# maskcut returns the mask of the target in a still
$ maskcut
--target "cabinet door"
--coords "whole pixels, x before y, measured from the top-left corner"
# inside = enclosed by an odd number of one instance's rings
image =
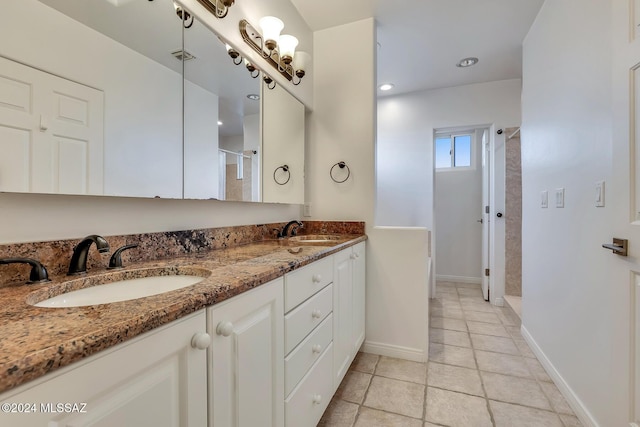
[[[365,274],[366,270],[366,262],[365,241],[354,246],[352,251],[353,267],[353,354],[355,355],[359,350],[365,339],[365,306],[366,296],[365,292],[366,284]]]
[[[270,426],[284,426],[284,334],[283,279],[280,278],[208,309],[207,315],[208,329],[213,338],[208,357],[210,401],[209,426],[241,427]]]
[[[353,263],[351,258],[352,250],[349,248],[334,255],[334,285],[333,294],[334,298],[333,305],[334,327],[334,389],[336,389],[342,380],[347,371],[352,360],[353,350],[353,285]]]
[[[129,342],[124,343],[55,372],[13,391],[0,395],[2,403],[33,404],[36,413],[0,413],[0,425],[18,427],[23,426],[78,427],[86,426],[99,427],[117,426],[130,427],[142,426],[197,427],[205,425],[207,417],[206,398],[206,351],[192,348],[191,341],[196,333],[204,333],[206,325],[204,309],[195,314],[176,321],[165,327],[159,328]],[[64,407],[57,404],[77,405]]]

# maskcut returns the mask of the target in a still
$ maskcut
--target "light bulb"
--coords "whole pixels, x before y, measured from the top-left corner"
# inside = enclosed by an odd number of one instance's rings
[[[271,16],[267,16],[259,19],[259,25],[262,31],[262,35],[264,42],[265,47],[269,50],[273,50],[277,46],[277,42],[280,36],[280,33],[284,27],[284,23],[279,19],[275,17]]]
[[[282,35],[279,39],[278,46],[278,50],[281,58],[284,63],[288,65],[292,62],[295,54],[295,49],[299,43],[297,38],[291,35]]]

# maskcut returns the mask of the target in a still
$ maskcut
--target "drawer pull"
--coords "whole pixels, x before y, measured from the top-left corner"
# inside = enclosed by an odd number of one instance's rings
[[[312,316],[313,318],[320,319],[322,316],[322,312],[320,310],[316,309],[314,311],[313,309]]]
[[[217,325],[216,329],[216,333],[219,335],[226,337],[230,336],[233,332],[234,327],[231,321],[222,321]]]
[[[317,344],[312,346],[312,352],[315,353],[320,353],[322,350],[322,346],[319,344]]]
[[[350,255],[350,260],[351,258],[353,260],[357,258],[357,254],[355,253],[353,253]]]
[[[321,274],[314,274],[312,277],[312,282],[316,283],[320,283],[322,279],[322,278]]]
[[[211,342],[211,338],[209,334],[205,333],[196,333],[192,338],[191,342],[191,346],[196,349],[203,350],[207,349],[209,346]]]
[[[313,396],[313,403],[316,404],[320,404],[322,401],[322,396],[317,394]]]

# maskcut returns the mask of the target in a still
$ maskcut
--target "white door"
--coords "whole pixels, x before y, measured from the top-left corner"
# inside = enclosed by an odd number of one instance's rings
[[[103,194],[103,174],[104,94],[100,91],[0,57],[0,149],[3,154],[0,159],[0,191],[74,194]]]
[[[489,273],[490,263],[490,238],[489,240],[491,221],[491,216],[489,212],[490,200],[490,145],[489,140],[490,134],[488,129],[484,129],[482,136],[481,146],[482,154],[482,235],[482,269],[481,273],[482,281],[482,288],[484,299],[489,301],[489,289],[490,277]]]
[[[283,279],[281,278],[207,309],[208,332],[213,337],[208,357],[209,363],[209,426],[246,427],[262,426],[267,427],[282,427],[284,423],[284,324]]]
[[[628,402],[630,425],[640,425],[640,32],[638,15],[640,2],[635,1],[636,14],[633,19],[629,20],[629,0],[615,0],[614,4],[613,81],[613,139],[612,183],[606,183],[607,192],[604,202],[613,215],[613,225],[610,238],[628,239],[629,249],[628,256],[611,255],[613,268],[610,286],[604,291],[611,292],[616,305],[617,318],[615,324],[621,326],[612,332],[613,354],[629,356],[621,360],[612,361],[611,368],[616,378],[628,379],[628,384],[619,384],[625,398]]]

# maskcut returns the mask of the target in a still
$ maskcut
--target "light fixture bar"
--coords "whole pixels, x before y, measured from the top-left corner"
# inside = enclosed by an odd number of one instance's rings
[[[294,72],[293,68],[291,64],[278,63],[269,53],[264,51],[263,46],[263,40],[261,34],[247,21],[243,19],[239,24],[239,29],[243,39],[251,48],[257,52],[284,77],[291,81],[293,80]],[[201,2],[208,0],[197,0]],[[279,54],[278,59],[280,60]]]
[[[198,2],[206,8],[211,13],[218,18],[224,18],[228,13],[230,7],[234,4],[235,0],[198,0]]]

